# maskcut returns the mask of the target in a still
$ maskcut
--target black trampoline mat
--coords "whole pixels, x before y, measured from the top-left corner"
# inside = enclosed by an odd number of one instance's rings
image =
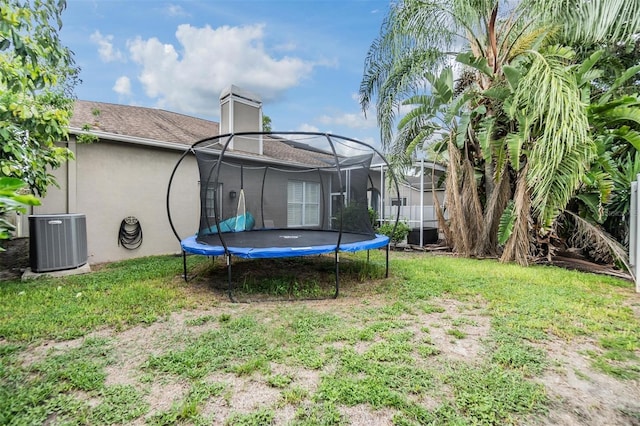
[[[248,231],[223,233],[222,236],[226,245],[230,247],[259,248],[267,248],[276,247],[280,248],[293,247],[291,248],[331,245],[336,245],[338,241],[339,235],[339,231],[312,230],[304,229],[269,229],[265,230],[254,230]],[[372,240],[377,237],[374,235],[343,232],[340,240],[341,244],[349,244]],[[219,234],[210,234],[206,235],[199,235],[196,239],[199,243],[214,246],[219,246],[223,245]]]

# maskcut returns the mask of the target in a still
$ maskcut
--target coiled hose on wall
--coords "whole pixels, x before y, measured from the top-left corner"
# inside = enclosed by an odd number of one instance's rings
[[[125,249],[132,250],[139,248],[142,244],[143,238],[142,228],[140,223],[137,218],[130,216],[122,220],[119,231],[118,238],[118,245],[124,247]]]

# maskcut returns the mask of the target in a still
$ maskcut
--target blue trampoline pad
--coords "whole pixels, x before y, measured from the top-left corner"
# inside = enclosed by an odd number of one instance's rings
[[[241,258],[271,258],[303,256],[330,253],[335,251],[339,235],[337,231],[328,231],[301,229],[264,229],[248,231],[223,233],[222,237],[230,254]],[[217,256],[225,254],[225,249],[219,234],[210,234],[206,235],[192,236],[181,241],[182,249],[188,253],[210,256]],[[354,252],[385,247],[389,242],[389,237],[377,234],[373,235],[342,232],[339,251],[348,252]]]

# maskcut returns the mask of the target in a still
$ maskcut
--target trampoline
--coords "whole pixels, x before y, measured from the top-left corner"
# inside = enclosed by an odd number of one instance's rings
[[[167,191],[167,212],[171,227],[182,248],[184,280],[188,280],[186,255],[222,256],[226,259],[228,296],[233,302],[232,257],[259,259],[333,254],[335,262],[335,284],[334,299],[339,293],[339,253],[386,248],[386,277],[389,272],[389,237],[375,233],[371,210],[384,211],[384,199],[378,195],[392,192],[399,196],[399,187],[391,172],[383,179],[384,170],[390,171],[389,165],[382,154],[366,143],[336,135],[308,132],[243,132],[216,136],[196,142],[183,153],[172,171]],[[171,188],[179,166],[189,154],[195,156],[198,164],[200,192],[200,219],[197,233],[183,238],[177,232],[171,216]],[[400,209],[391,220],[397,224]]]

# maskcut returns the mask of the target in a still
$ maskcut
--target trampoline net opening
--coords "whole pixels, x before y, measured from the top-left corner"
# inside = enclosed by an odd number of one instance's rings
[[[377,154],[376,150],[365,143],[333,135],[286,133],[244,133],[233,135],[221,135],[196,144],[193,148],[199,168],[200,188],[200,219],[196,241],[210,245],[235,245],[257,247],[273,247],[327,244],[335,244],[340,237],[341,242],[363,241],[376,238],[369,210],[378,208],[376,194],[384,193],[383,182],[371,175],[371,166]]]

